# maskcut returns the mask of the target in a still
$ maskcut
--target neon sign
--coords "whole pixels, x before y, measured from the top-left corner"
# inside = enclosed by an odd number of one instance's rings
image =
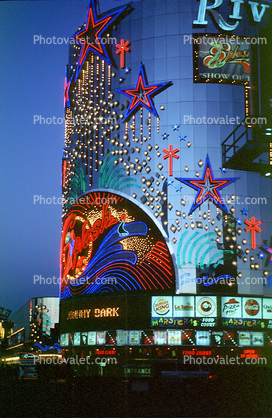
[[[59,343],[56,343],[52,346],[47,346],[46,344],[44,348],[41,344],[37,343],[34,343],[34,346],[36,346],[42,350],[42,351],[46,351],[56,349],[59,351],[63,351],[62,350],[60,347]]]
[[[240,9],[242,4],[244,4],[244,0],[230,0],[233,4],[233,8],[232,13],[228,17],[232,19],[236,20],[236,22],[232,24],[227,23],[220,13],[218,13],[215,9],[219,8],[222,4],[224,0],[214,0],[214,3],[210,5],[207,5],[207,0],[200,0],[197,19],[193,21],[193,25],[198,25],[205,26],[209,23],[206,19],[206,12],[209,12],[218,26],[225,31],[232,31],[236,29],[242,19],[242,16],[240,16]],[[271,7],[265,4],[261,4],[256,2],[248,1],[249,6],[250,4],[252,19],[253,17],[254,22],[260,23],[262,19],[267,8]]]
[[[103,292],[146,290],[159,289],[174,289],[175,273],[172,258],[161,231],[148,214],[127,198],[112,193],[99,191],[85,194],[71,207],[64,220],[61,244],[60,258],[62,283],[61,288],[61,297],[65,298],[75,295]],[[96,279],[102,277],[104,281]]]
[[[115,307],[111,308],[103,308],[101,309],[97,308],[93,309],[93,316],[97,318],[100,317],[119,317],[119,307]],[[76,319],[87,319],[91,317],[91,309],[86,309],[82,310],[68,311],[67,320]]]
[[[188,214],[190,215],[196,209],[207,200],[210,199],[212,200],[214,204],[227,213],[229,212],[220,194],[220,190],[239,179],[240,178],[215,178],[213,174],[212,167],[208,155],[207,155],[204,168],[203,173],[202,179],[196,180],[198,179],[175,178],[185,184],[194,189],[198,192],[195,199],[194,203],[192,205]]]

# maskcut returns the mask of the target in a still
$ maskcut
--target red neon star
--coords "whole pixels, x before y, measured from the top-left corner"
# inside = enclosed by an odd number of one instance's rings
[[[245,227],[245,231],[251,231],[252,247],[252,249],[256,249],[256,235],[255,237],[256,232],[261,232],[261,228],[260,228],[257,226],[261,224],[261,221],[257,221],[256,222],[255,217],[251,217],[251,221],[247,220],[245,220],[245,224],[249,225],[246,229]]]
[[[129,48],[130,44],[130,42],[128,41],[125,42],[124,39],[121,39],[121,44],[116,44],[116,49],[117,47],[116,54],[120,55],[120,67],[123,68],[125,67],[125,53],[127,52],[131,52]]]
[[[89,8],[87,13],[86,24],[85,28],[78,31],[73,37],[80,42],[81,46],[81,50],[77,69],[76,78],[77,78],[80,72],[89,51],[91,51],[102,58],[110,65],[112,64],[105,45],[102,39],[102,36],[105,32],[115,21],[127,7],[127,5],[115,11],[109,13],[104,17],[99,19],[96,14],[95,0],[90,0]]]
[[[169,145],[169,150],[165,149],[163,149],[163,152],[167,154],[163,156],[163,159],[165,159],[169,158],[169,176],[172,176],[173,174],[173,158],[179,159],[179,157],[178,155],[174,155],[180,150],[177,148],[173,149],[172,145]]]
[[[69,90],[71,85],[72,77],[71,78],[67,84],[67,76],[65,76],[64,94],[64,108],[67,102],[67,105],[70,109],[70,107]]]

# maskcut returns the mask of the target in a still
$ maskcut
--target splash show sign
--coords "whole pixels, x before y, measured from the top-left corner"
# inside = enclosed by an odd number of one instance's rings
[[[212,35],[194,35],[194,82],[208,82],[215,83],[240,84],[248,85],[250,81],[250,38],[234,37],[223,37]]]
[[[84,195],[71,207],[64,220],[62,235],[60,260],[61,274],[62,279],[61,294],[61,299],[82,295],[100,293],[125,292],[140,290],[144,291],[159,290],[174,290],[175,274],[172,258],[164,237],[158,226],[145,212],[129,199],[119,195],[106,192],[92,192]]]

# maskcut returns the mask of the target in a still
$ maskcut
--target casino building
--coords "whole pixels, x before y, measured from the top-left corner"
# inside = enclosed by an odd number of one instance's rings
[[[65,80],[65,144],[62,161],[63,222],[60,261],[62,282],[60,292],[60,343],[66,356],[115,357],[118,364],[109,361],[105,366],[86,366],[84,373],[97,374],[119,373],[123,376],[152,375],[154,364],[167,359],[182,359],[184,354],[215,356],[229,354],[253,358],[266,356],[269,362],[272,344],[272,198],[271,194],[272,160],[272,91],[268,76],[271,70],[271,2],[240,0],[141,0],[101,13],[98,1],[90,0],[85,22],[70,39],[69,59]]]

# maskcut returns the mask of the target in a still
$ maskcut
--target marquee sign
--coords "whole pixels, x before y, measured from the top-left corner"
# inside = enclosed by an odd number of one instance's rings
[[[272,304],[271,299],[267,298],[253,297],[246,296],[248,297],[221,297],[221,309],[222,325],[223,327],[240,328],[272,328]]]
[[[215,35],[194,35],[194,82],[208,82],[215,83],[240,84],[248,85],[250,81],[250,38],[234,37],[226,37]]]
[[[220,297],[207,295],[205,296],[185,296],[164,297],[156,296],[151,298],[151,327],[190,328],[214,329],[218,327],[239,329],[246,328],[272,329],[272,299],[259,297],[245,296],[241,297],[231,296],[224,296]],[[217,330],[213,339],[219,343],[220,338]],[[219,320],[221,316],[221,327]]]
[[[177,296],[173,297],[152,297],[151,317],[151,326],[173,327],[178,328],[189,327],[212,328],[217,326],[217,296]]]

